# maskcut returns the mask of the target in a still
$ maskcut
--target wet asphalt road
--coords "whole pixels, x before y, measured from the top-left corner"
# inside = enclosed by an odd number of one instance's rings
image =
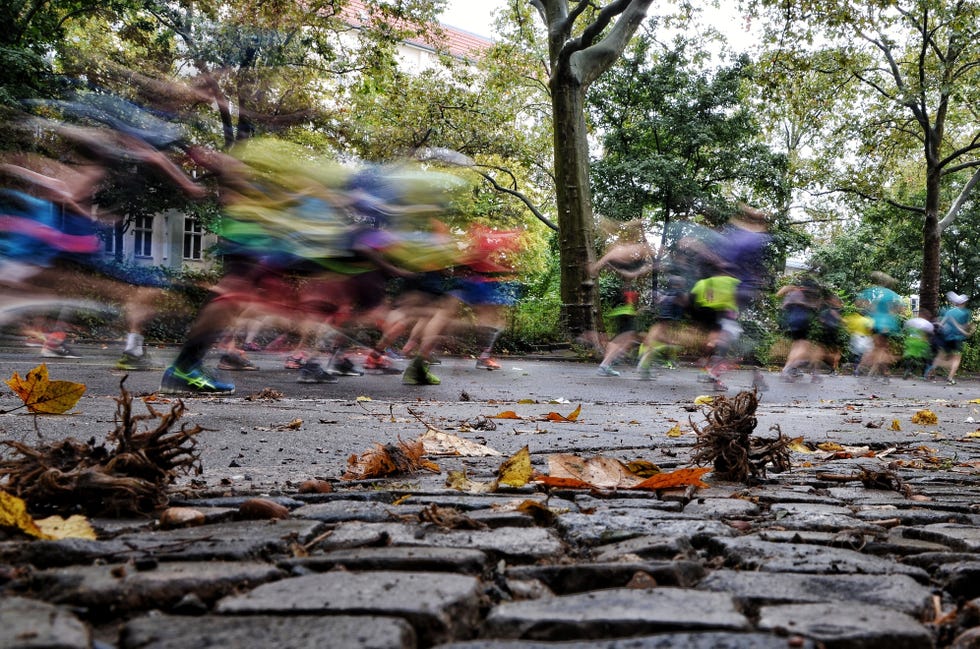
[[[500,371],[477,370],[473,359],[447,358],[433,370],[443,379],[439,386],[405,386],[398,375],[342,376],[337,384],[298,384],[296,371],[283,369],[284,353],[250,353],[260,371],[218,373],[238,386],[234,396],[184,399],[187,410],[182,422],[202,425],[207,430],[199,436],[205,473],[198,484],[244,483],[257,490],[272,490],[312,477],[339,479],[347,465],[347,458],[377,444],[415,438],[430,426],[483,443],[508,456],[526,444],[536,458],[559,452],[612,455],[626,459],[651,456],[661,462],[693,442],[692,425],[704,421],[693,403],[698,395],[713,394],[692,365],[660,373],[653,381],[642,381],[632,368],[620,366],[621,377],[598,377],[595,364],[550,358],[502,358]],[[977,429],[980,382],[968,378],[955,385],[894,378],[889,384],[847,376],[828,376],[813,384],[808,377],[792,384],[780,381],[776,372],[765,373],[770,390],[760,394],[758,435],[774,429],[815,442],[826,441],[884,447],[917,440],[915,436],[933,434],[908,424],[910,414],[921,408],[945,408],[940,424],[944,433],[957,436]],[[48,364],[50,378],[85,383],[87,392],[71,415],[38,417],[37,430],[46,437],[103,438],[115,425],[115,403],[121,379],[128,390],[161,411],[176,401],[155,396],[164,366],[176,353],[171,347],[151,350],[158,370],[125,373],[112,368],[120,349],[110,345],[76,345],[79,359],[41,359],[37,349],[10,345],[0,348],[0,374],[5,380],[16,370],[21,376],[41,361]],[[0,408],[11,413],[0,416],[0,433],[6,438],[33,440],[35,418],[17,409],[18,399],[5,389]],[[752,373],[747,370],[732,370],[726,377],[729,397],[752,386]],[[469,471],[491,471],[501,460],[472,458],[454,461]],[[569,415],[581,404],[581,414],[573,422],[549,422],[547,414]],[[678,424],[686,434],[676,438],[665,433]],[[509,410],[519,419],[494,417]],[[897,430],[889,430],[895,419],[905,423]],[[218,357],[212,353],[207,362],[213,367]]]

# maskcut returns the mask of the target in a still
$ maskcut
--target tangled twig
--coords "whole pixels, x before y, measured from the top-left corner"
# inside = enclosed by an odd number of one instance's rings
[[[787,470],[790,465],[788,448],[790,440],[783,436],[777,425],[772,427],[779,433],[776,440],[753,439],[751,436],[758,423],[755,414],[758,403],[757,392],[741,391],[732,400],[720,395],[702,409],[707,423],[702,428],[689,418],[689,423],[699,438],[694,447],[694,463],[701,465],[712,464],[716,475],[743,482],[751,478],[764,477],[768,464],[776,471]]]
[[[121,396],[117,398],[116,428],[108,434],[107,441],[115,445],[111,448],[92,439],[84,443],[72,438],[33,447],[17,441],[7,440],[2,442],[14,450],[16,455],[0,462],[0,480],[8,491],[24,499],[34,510],[81,511],[91,514],[145,514],[165,506],[168,501],[166,490],[179,472],[201,474],[200,457],[195,436],[204,430],[201,426],[184,424],[176,431],[171,430],[185,412],[184,404],[179,401],[167,412],[159,412],[147,404],[147,415],[133,415],[132,396],[124,387],[125,376],[120,383]],[[139,430],[143,422],[157,422],[153,429]]]

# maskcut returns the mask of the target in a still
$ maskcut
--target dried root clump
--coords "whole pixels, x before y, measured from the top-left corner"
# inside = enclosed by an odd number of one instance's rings
[[[757,392],[743,391],[730,399],[720,395],[702,408],[707,424],[701,427],[689,420],[698,438],[694,448],[693,462],[701,466],[711,464],[717,476],[741,482],[765,477],[767,466],[771,465],[774,470],[783,471],[790,467],[789,439],[783,436],[778,426],[774,426],[778,434],[777,440],[765,440],[751,437],[758,423],[755,414],[758,403]]]
[[[33,446],[6,439],[2,443],[13,449],[13,454],[0,460],[0,482],[5,490],[25,500],[33,510],[45,512],[83,512],[90,515],[148,514],[165,506],[168,502],[167,487],[174,482],[179,473],[201,473],[200,456],[195,436],[204,430],[201,426],[182,424],[178,430],[171,430],[186,411],[183,402],[177,401],[168,412],[159,412],[147,403],[147,415],[132,414],[132,396],[121,383],[116,412],[116,428],[108,434],[106,443],[97,444],[94,438],[85,443],[72,438]],[[151,429],[139,430],[144,421],[155,424]]]

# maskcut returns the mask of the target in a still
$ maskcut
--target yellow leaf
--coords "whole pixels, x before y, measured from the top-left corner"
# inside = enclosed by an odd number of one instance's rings
[[[372,398],[368,396],[362,395],[358,396],[355,400],[357,402],[367,402],[372,401]]]
[[[699,395],[694,400],[694,405],[708,405],[714,402],[714,397],[709,395]]]
[[[498,487],[498,481],[494,480],[488,483],[477,482],[470,479],[466,474],[466,472],[461,470],[457,471],[449,471],[445,484],[449,488],[475,494],[496,492]]]
[[[817,444],[817,448],[823,451],[830,452],[834,452],[843,451],[844,447],[838,443],[830,442],[824,442]]]
[[[533,399],[527,398],[523,398],[525,399],[521,399],[516,403],[521,404],[533,404],[537,403],[537,401]]]
[[[979,404],[980,404],[980,399],[971,399],[973,400],[969,400],[968,403]]]
[[[646,478],[661,472],[661,469],[655,464],[647,460],[639,459],[628,462],[626,465],[627,469],[634,474],[642,478]]]
[[[913,424],[934,425],[938,423],[938,416],[932,411],[924,409],[918,411],[912,416],[911,420]]]
[[[802,453],[809,454],[813,452],[803,441],[802,437],[793,439],[788,445],[788,448],[793,451]]]
[[[49,381],[48,369],[43,363],[28,372],[25,378],[21,379],[16,371],[6,383],[22,400],[31,412],[49,414],[62,414],[73,408],[84,393],[86,388],[84,384],[67,381]]]
[[[41,539],[48,538],[28,513],[26,504],[23,500],[4,491],[0,490],[0,527],[14,527],[29,535]]]
[[[506,410],[491,416],[492,418],[503,419],[523,419],[512,410]]]
[[[519,451],[504,462],[500,467],[497,474],[499,483],[514,487],[521,487],[527,484],[532,475],[531,460],[528,446],[525,446]]]
[[[972,432],[966,434],[965,437],[968,438],[980,438],[980,430]]]
[[[675,438],[683,435],[683,432],[679,425],[680,424],[676,424],[666,432],[666,436]]]
[[[93,540],[97,540],[97,535],[87,519],[83,516],[75,514],[64,520],[61,516],[52,516],[36,521],[37,525],[48,538],[53,539],[79,538]]]
[[[566,419],[573,422],[577,420],[581,412],[581,404],[579,404],[574,411],[573,411],[566,416]]]
[[[895,431],[901,431],[901,427],[900,423],[898,419],[893,419],[891,423],[890,430]]]

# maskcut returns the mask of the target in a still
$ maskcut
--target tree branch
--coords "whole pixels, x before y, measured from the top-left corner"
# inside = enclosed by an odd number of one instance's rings
[[[501,185],[487,172],[476,169],[474,170],[479,174],[496,190],[514,197],[521,201],[532,213],[536,218],[552,230],[558,233],[559,227],[555,224],[542,213],[537,208],[526,195],[519,191]]]
[[[963,188],[945,216],[939,221],[938,226],[939,232],[942,233],[955,219],[962,206],[966,201],[969,195],[974,187],[980,179],[980,169],[977,169]]]

